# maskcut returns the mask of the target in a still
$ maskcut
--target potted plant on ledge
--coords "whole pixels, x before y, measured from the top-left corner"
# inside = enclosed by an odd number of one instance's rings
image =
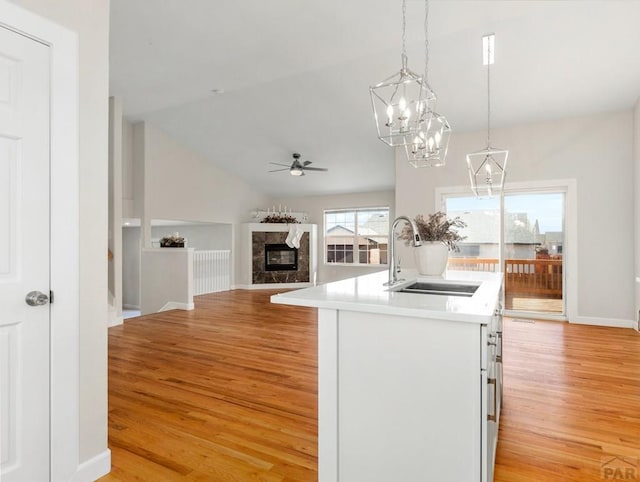
[[[171,236],[165,236],[160,239],[160,248],[185,248],[185,237],[180,236],[178,232],[174,232]]]
[[[439,211],[426,217],[420,214],[414,218],[422,242],[422,246],[415,248],[415,259],[417,269],[420,275],[437,276],[442,274],[446,268],[449,250],[459,252],[458,243],[466,238],[458,233],[457,229],[466,227],[466,223],[459,217],[448,219],[446,213]],[[409,246],[413,240],[410,226],[405,226],[398,235],[398,239],[405,240],[405,245]]]

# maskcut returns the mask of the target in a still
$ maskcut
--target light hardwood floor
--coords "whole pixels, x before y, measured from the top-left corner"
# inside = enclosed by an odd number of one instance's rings
[[[515,310],[527,312],[533,312],[553,314],[562,314],[564,309],[563,306],[563,300],[561,299],[539,296],[533,296],[511,295],[507,293],[505,296],[505,309],[510,310]]]
[[[631,457],[630,461],[636,465],[640,456],[640,335],[633,330],[576,325],[559,322],[545,322],[525,323],[506,320],[504,331],[504,402],[499,437],[495,482],[586,481],[602,481],[601,465],[613,456]]]
[[[317,476],[317,367],[316,316],[314,310],[268,304],[271,292],[236,291],[197,297],[195,311],[171,311],[130,320],[109,330],[109,445],[112,451],[112,473],[101,480],[109,481],[124,480],[163,481],[186,480],[215,481],[248,481],[315,480]]]
[[[163,481],[186,480],[215,481],[312,481],[317,479],[317,317],[314,309],[268,304],[272,291],[236,291],[197,297],[195,312],[173,311],[133,319],[109,330],[109,445],[112,451],[112,472],[101,481]],[[495,482],[601,481],[601,459],[606,455],[640,457],[640,335],[630,330],[592,327],[550,322],[523,323],[505,320],[505,389]]]

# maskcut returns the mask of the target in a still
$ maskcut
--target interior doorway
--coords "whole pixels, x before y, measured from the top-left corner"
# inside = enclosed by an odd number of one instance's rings
[[[481,271],[502,271],[504,275],[504,287],[505,309],[520,315],[530,314],[566,317],[565,258],[567,247],[565,228],[566,190],[559,188],[530,190],[520,189],[506,189],[502,196],[487,198],[477,198],[466,193],[442,193],[442,208],[449,217],[459,216],[468,226],[459,232],[467,238],[460,244],[460,252],[450,254],[448,269],[457,269]]]

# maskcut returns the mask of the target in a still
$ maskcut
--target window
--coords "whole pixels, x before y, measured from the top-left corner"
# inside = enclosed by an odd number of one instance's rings
[[[387,264],[387,256],[389,232],[389,208],[367,208],[365,209],[352,209],[330,210],[325,211],[324,218],[325,263],[335,263],[373,265]]]
[[[466,223],[466,227],[458,230],[460,235],[466,238],[458,244],[459,251],[449,253],[450,258],[460,258],[464,259],[473,258],[479,258],[493,261],[481,266],[478,270],[500,271],[498,262],[500,249],[500,230],[501,222],[500,197],[484,198],[477,198],[473,196],[457,196],[453,195],[444,197],[444,209],[449,218],[459,217]],[[449,269],[458,269],[469,270],[469,264],[465,261],[459,261],[460,264],[454,259]]]

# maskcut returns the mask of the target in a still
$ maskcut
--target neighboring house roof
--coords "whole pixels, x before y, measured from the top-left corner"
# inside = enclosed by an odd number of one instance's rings
[[[498,242],[500,229],[500,214],[496,211],[478,211],[451,211],[447,214],[449,218],[459,217],[465,222],[467,226],[458,230],[459,234],[467,238],[462,243],[482,244]]]
[[[462,243],[477,244],[492,244],[498,242],[500,230],[500,215],[498,211],[488,210],[478,210],[474,211],[452,211],[447,214],[451,218],[459,216],[468,226],[459,230],[460,235],[468,237]],[[506,226],[505,239],[506,244],[531,244],[552,243],[561,243],[564,237],[563,232],[553,232],[541,233],[538,220],[531,223],[527,213],[506,213],[505,226]]]
[[[368,219],[363,223],[361,223],[359,229],[359,233],[363,235],[370,234],[368,235],[384,236],[388,236],[389,232],[389,215],[388,211],[384,212],[379,212],[370,215]],[[368,231],[364,231],[365,228]]]
[[[328,229],[327,233],[334,240],[334,244],[351,244],[353,240],[354,231],[341,225],[337,225]],[[382,234],[366,227],[360,227],[358,230],[359,238],[377,243],[387,244],[388,234]],[[362,245],[367,241],[363,241]]]
[[[347,228],[341,225],[337,225],[327,230],[327,234],[329,234],[333,236],[346,235],[353,235],[354,231]]]
[[[564,233],[562,232],[554,232],[548,231],[550,232],[545,233],[545,240],[547,244],[562,244],[564,240]]]
[[[382,236],[380,235],[388,236],[387,232],[382,232],[382,233],[378,230],[368,227],[364,226],[360,226],[358,229],[358,234],[362,236]]]

